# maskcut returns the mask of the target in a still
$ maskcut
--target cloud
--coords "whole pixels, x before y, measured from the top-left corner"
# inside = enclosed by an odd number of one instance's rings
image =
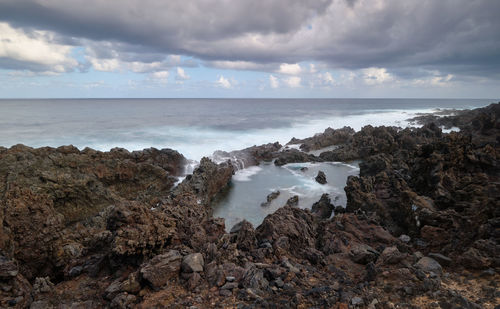
[[[71,71],[78,66],[78,62],[70,56],[73,47],[59,44],[53,42],[53,34],[45,31],[35,31],[28,33],[21,29],[15,29],[6,23],[0,22],[0,67],[8,69],[26,70],[44,72],[61,73]]]
[[[394,78],[390,73],[389,74],[385,68],[368,68],[362,70],[363,77],[364,81],[367,85],[375,85],[394,81]]]
[[[190,79],[190,76],[185,72],[183,68],[179,67],[177,67],[176,76],[176,80],[180,80],[181,81]]]
[[[269,75],[269,79],[270,85],[271,88],[275,89],[279,87],[279,83],[278,79],[274,76],[273,75]]]
[[[148,72],[180,66],[187,68],[187,64],[174,64],[163,55],[179,55],[191,57],[193,66],[199,60],[213,67],[242,70],[257,70],[292,75],[305,73],[298,63],[310,61],[325,65],[330,70],[358,70],[370,68],[386,68],[386,73],[396,77],[401,71],[434,70],[457,77],[470,76],[500,79],[500,40],[498,40],[500,1],[484,0],[444,0],[440,1],[420,0],[320,0],[316,1],[286,0],[253,1],[247,0],[227,2],[194,0],[188,6],[182,0],[122,0],[119,5],[111,1],[89,0],[1,0],[0,5],[0,21],[5,21],[17,29],[44,31],[55,34],[48,42],[64,47],[81,46],[94,52],[87,61],[95,63],[94,67],[109,70],[115,65],[110,59],[117,59],[120,69]],[[46,69],[67,71],[76,66],[66,61],[71,60],[64,48],[54,51],[46,55],[65,54],[67,60],[41,65]],[[0,61],[2,67],[29,67],[40,62],[28,57],[15,58],[9,57]],[[367,83],[379,83],[381,76],[368,75]],[[400,74],[399,78],[414,78]]]
[[[163,84],[168,83],[169,72],[167,71],[159,71],[157,72],[151,73],[151,75],[150,75],[152,80]]]
[[[302,69],[300,65],[298,64],[292,64],[282,63],[279,68],[278,73],[292,75],[297,75],[301,73],[302,71]]]
[[[301,78],[297,76],[292,76],[284,80],[285,84],[289,87],[292,88],[296,88],[301,86]]]
[[[221,75],[217,81],[216,80],[217,85],[223,88],[224,88],[228,89],[232,87],[232,86],[229,80],[225,78],[225,77]]]

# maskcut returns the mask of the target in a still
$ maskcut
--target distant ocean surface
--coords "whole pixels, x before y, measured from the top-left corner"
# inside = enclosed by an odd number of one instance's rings
[[[366,124],[406,126],[405,120],[420,112],[430,112],[436,109],[458,109],[482,107],[488,105],[493,100],[421,99],[51,99],[17,100],[2,99],[0,103],[0,146],[8,147],[20,143],[33,147],[50,146],[54,147],[71,144],[81,149],[88,147],[104,151],[118,146],[132,151],[151,147],[176,149],[190,159],[198,160],[202,157],[211,155],[215,150],[234,150],[275,141],[286,143],[293,137],[302,138],[311,136],[329,127],[336,128],[350,126],[357,130]]]

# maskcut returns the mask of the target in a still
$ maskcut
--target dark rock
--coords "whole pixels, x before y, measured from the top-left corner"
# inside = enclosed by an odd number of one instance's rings
[[[0,278],[2,279],[6,279],[17,276],[19,272],[18,268],[14,261],[10,260],[3,256],[0,256]]]
[[[345,213],[346,211],[345,207],[340,206],[336,206],[334,210],[335,215]]]
[[[155,257],[141,267],[140,272],[141,276],[148,282],[150,283],[152,287],[157,289],[162,287],[170,280],[178,277],[181,267],[181,262],[182,256],[177,250],[171,250],[164,254],[155,256]]]
[[[252,224],[245,220],[243,220],[230,230],[234,233],[234,230],[237,230],[236,241],[238,249],[248,251],[252,250],[256,245],[257,241],[255,235],[255,231]]]
[[[287,144],[301,144],[300,148],[305,151],[316,150],[334,145],[343,144],[349,141],[352,136],[355,132],[352,128],[348,127],[344,127],[340,129],[336,129],[328,128],[322,133],[316,134],[312,137],[300,140],[298,139],[293,139]]]
[[[281,166],[290,163],[316,162],[320,162],[324,161],[322,159],[311,154],[308,154],[304,152],[294,149],[289,149],[279,153],[279,157],[273,162],[277,166]]]
[[[370,262],[372,262],[376,260],[379,254],[376,250],[369,246],[364,244],[358,244],[351,248],[350,253],[350,255],[353,261],[360,264],[366,264]]]
[[[273,192],[268,195],[267,194],[266,202],[262,203],[261,206],[267,206],[275,199],[280,195],[280,191],[278,190]]]
[[[453,261],[449,258],[439,253],[429,253],[428,256],[434,259],[440,263],[440,264],[445,265],[450,265],[452,262]]]
[[[228,297],[232,296],[232,291],[228,289],[223,289],[219,290],[219,295],[224,297]]]
[[[465,267],[473,269],[487,269],[491,264],[490,260],[486,257],[484,256],[485,254],[476,249],[471,247],[466,251],[459,257],[459,262]]]
[[[442,274],[442,268],[440,264],[435,260],[429,257],[423,257],[413,266],[427,273],[432,272],[433,272],[437,274]]]
[[[189,274],[189,278],[187,284],[188,289],[192,291],[200,284],[201,278],[200,274],[198,272],[194,272]]]
[[[290,206],[295,207],[293,206],[298,206],[299,200],[299,196],[295,195],[288,199],[285,205],[286,206]]]
[[[318,173],[316,177],[315,178],[316,182],[320,183],[321,184],[326,184],[327,182],[325,173],[322,171],[318,171]]]
[[[363,304],[363,299],[359,297],[356,296],[351,299],[351,304],[354,306],[358,306]]]
[[[183,180],[183,182],[177,186],[172,194],[174,196],[181,196],[187,193],[191,193],[197,196],[201,199],[201,203],[205,204],[209,204],[212,200],[222,189],[226,187],[234,173],[234,166],[230,163],[215,164],[207,157],[202,158],[198,167],[194,170],[192,175]]]
[[[245,269],[245,273],[240,284],[243,288],[263,289],[264,290],[268,288],[269,282],[264,278],[264,274],[263,270],[259,269],[254,265],[250,265]]]
[[[228,282],[222,286],[221,289],[225,289],[232,290],[238,287],[238,283],[234,282]]]
[[[405,255],[400,252],[397,248],[398,247],[392,246],[394,247],[386,247],[380,255],[377,261],[377,264],[394,264],[398,263],[405,258]]]
[[[184,272],[188,273],[195,272],[202,272],[204,268],[204,261],[203,257],[201,253],[195,253],[187,255],[183,258],[181,266],[183,271]]]
[[[334,208],[334,205],[332,204],[328,194],[323,194],[318,202],[314,203],[312,206],[312,213],[320,218],[325,219],[327,219],[331,217],[332,212]]]

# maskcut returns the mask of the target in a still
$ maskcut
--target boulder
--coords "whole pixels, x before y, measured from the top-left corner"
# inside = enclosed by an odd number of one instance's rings
[[[187,273],[198,272],[202,272],[204,268],[204,261],[203,257],[201,253],[193,253],[184,257],[182,261],[182,271]]]
[[[171,250],[164,254],[158,255],[142,266],[141,265],[140,273],[143,279],[150,283],[153,288],[158,289],[165,285],[169,281],[178,277],[180,272],[182,256],[177,250]]]
[[[320,183],[321,184],[326,184],[327,182],[326,176],[324,172],[322,171],[318,171],[318,173],[316,177],[315,178],[316,182]]]
[[[295,196],[290,197],[287,201],[285,205],[286,206],[292,206],[290,207],[298,206],[299,200],[299,196],[297,195],[293,195]]]
[[[435,260],[433,258],[427,257],[423,257],[413,266],[427,273],[432,272],[439,275],[442,274],[442,268],[440,264]]]
[[[325,219],[326,219],[330,218],[334,208],[334,204],[331,204],[331,200],[328,194],[327,195],[326,193],[321,196],[320,200],[312,205],[312,213],[320,218]]]

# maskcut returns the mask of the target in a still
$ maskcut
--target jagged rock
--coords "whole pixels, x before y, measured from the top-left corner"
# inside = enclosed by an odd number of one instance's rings
[[[266,202],[262,203],[261,206],[267,206],[275,199],[280,195],[280,191],[279,190],[271,193],[266,197]]]
[[[132,295],[125,292],[124,292],[115,296],[112,300],[111,305],[110,303],[110,308],[117,309],[133,308],[137,298],[135,295]]]
[[[312,206],[312,213],[320,218],[325,219],[327,219],[331,217],[332,212],[334,208],[334,205],[332,204],[328,194],[323,194],[318,202],[314,203]]]
[[[394,264],[398,263],[405,258],[405,255],[400,252],[395,246],[391,246],[393,247],[386,247],[382,252],[378,258],[377,263],[378,264]]]
[[[363,244],[358,244],[351,248],[350,252],[351,258],[352,258],[354,262],[361,264],[366,264],[370,262],[372,262],[376,260],[379,254],[376,250],[367,245]]]
[[[229,162],[218,164],[214,163],[207,157],[202,158],[198,167],[194,170],[192,175],[188,175],[183,181],[183,182],[176,187],[172,195],[175,196],[181,196],[184,194],[189,193],[193,194],[199,198],[203,204],[209,204],[216,194],[220,192],[222,188],[226,187],[234,173],[234,166]]]
[[[308,138],[302,140],[293,138],[288,144],[301,144],[300,148],[305,151],[315,150],[323,148],[334,145],[343,144],[347,142],[355,132],[352,128],[348,127],[344,127],[340,129],[336,129],[328,128],[322,133],[317,134],[312,137]]]
[[[141,267],[140,272],[141,276],[148,282],[150,283],[152,287],[157,289],[162,287],[170,280],[178,277],[181,268],[181,264],[182,256],[177,250],[171,250],[164,254],[155,256],[155,257]]]
[[[434,259],[440,263],[440,264],[445,265],[450,265],[452,262],[453,261],[449,258],[439,253],[429,253],[428,255],[429,257]]]
[[[318,173],[316,177],[315,178],[316,182],[320,183],[321,184],[326,184],[327,182],[325,173],[322,171],[318,171]]]
[[[250,288],[254,289],[263,290],[267,289],[269,285],[269,282],[265,279],[263,270],[259,269],[254,265],[250,265],[245,269],[245,273],[240,284],[244,288]]]
[[[459,257],[459,262],[466,267],[473,269],[487,269],[491,264],[490,260],[486,257],[484,256],[485,254],[476,249],[471,247],[466,251]]]
[[[317,157],[311,154],[306,153],[296,149],[289,149],[279,153],[279,154],[278,158],[273,162],[277,166],[282,166],[289,163],[293,163],[314,162],[322,162],[323,160],[319,157]]]
[[[437,274],[441,274],[442,272],[442,268],[440,264],[435,260],[429,257],[422,257],[414,266],[417,268],[425,272],[433,272]]]
[[[43,277],[45,278],[37,277],[33,286],[33,289],[35,293],[47,293],[51,292],[54,286],[55,285],[51,282],[49,277]]]
[[[257,241],[270,240],[273,244],[273,246],[279,246],[281,237],[286,237],[287,241],[287,251],[298,253],[304,248],[315,247],[316,229],[316,224],[314,218],[309,211],[288,206],[279,209],[274,213],[266,217],[261,225],[256,230]]]
[[[284,205],[286,206],[295,207],[293,206],[298,206],[299,200],[299,196],[295,195],[293,196],[287,200],[286,204]]]
[[[246,168],[252,166],[259,165],[261,161],[270,161],[279,155],[279,152],[282,147],[282,145],[277,142],[262,145],[249,147],[242,150],[238,150],[229,152],[221,151],[215,151],[212,156],[218,162],[225,161],[229,161],[235,166],[239,169]]]
[[[15,262],[6,258],[6,257],[0,255],[0,278],[3,279],[8,279],[14,277],[16,277],[19,272],[18,268]]]
[[[163,212],[157,211],[153,211],[146,205],[135,202],[125,202],[112,208],[109,215],[107,223],[107,229],[113,233],[113,238],[111,246],[113,253],[120,255],[135,255],[139,253],[145,256],[149,256],[156,249],[162,247],[172,239],[176,233],[175,225],[175,221]]]
[[[243,220],[237,224],[231,229],[231,233],[237,234],[235,241],[237,245],[238,249],[242,250],[249,251],[255,247],[256,243],[255,231],[251,223],[245,220]]]
[[[182,268],[183,272],[189,273],[196,272],[202,272],[204,268],[204,261],[203,257],[201,253],[195,253],[187,255],[183,258],[182,263]]]

